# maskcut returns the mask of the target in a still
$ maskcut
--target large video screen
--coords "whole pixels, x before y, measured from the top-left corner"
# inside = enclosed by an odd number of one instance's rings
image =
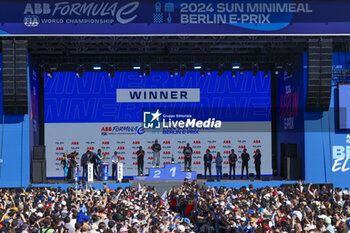
[[[350,84],[339,84],[338,87],[338,123],[340,129],[350,129],[350,100],[349,96],[350,90]]]
[[[116,72],[115,77],[109,77],[103,72],[85,72],[82,78],[78,78],[74,72],[65,73],[54,73],[53,79],[45,76],[45,139],[47,159],[47,174],[49,178],[63,177],[63,171],[60,165],[60,159],[64,152],[78,151],[80,156],[87,150],[96,152],[99,148],[106,156],[105,162],[111,162],[111,157],[116,150],[119,154],[124,164],[124,176],[132,176],[137,175],[137,163],[136,152],[141,145],[146,152],[145,161],[145,174],[152,165],[152,153],[151,146],[157,138],[162,146],[161,157],[161,164],[170,163],[172,157],[183,166],[183,147],[189,142],[194,152],[192,158],[192,170],[203,174],[204,169],[203,158],[206,149],[210,149],[214,157],[218,151],[224,158],[223,173],[228,172],[228,156],[232,148],[238,156],[246,148],[251,157],[256,149],[260,148],[262,156],[262,175],[271,175],[271,94],[270,77],[261,72],[255,76],[250,72],[238,73],[233,77],[231,72],[225,72],[221,77],[215,72],[202,78],[200,72],[187,72],[185,76],[172,77],[169,72],[153,72],[147,77],[139,77],[138,72]],[[253,158],[249,162],[250,172],[254,171]],[[240,174],[241,164],[240,159],[237,165],[236,172]]]

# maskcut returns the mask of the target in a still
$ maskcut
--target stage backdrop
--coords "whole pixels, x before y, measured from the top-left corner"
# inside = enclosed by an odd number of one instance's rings
[[[192,162],[194,171],[203,173],[203,157],[205,150],[209,148],[214,156],[220,151],[225,160],[223,169],[224,173],[228,172],[228,154],[233,148],[239,156],[245,147],[252,157],[249,163],[250,171],[254,173],[253,152],[259,147],[262,153],[262,175],[271,175],[271,99],[270,76],[260,72],[255,76],[251,72],[237,73],[233,78],[231,72],[226,72],[220,77],[215,72],[202,78],[199,72],[187,72],[185,76],[170,77],[169,72],[152,72],[149,77],[139,77],[137,72],[117,72],[113,78],[109,78],[105,72],[84,73],[82,78],[76,77],[75,73],[55,73],[53,78],[45,77],[45,138],[47,162],[47,176],[51,178],[64,176],[60,165],[60,158],[64,152],[79,151],[79,157],[88,149],[96,152],[100,147],[106,156],[106,162],[110,162],[114,150],[119,153],[124,163],[124,176],[137,175],[137,165],[136,152],[139,146],[143,146],[146,153],[145,160],[145,174],[152,163],[152,152],[150,148],[156,138],[162,146],[161,157],[161,164],[170,163],[173,154],[176,162],[183,164],[183,149],[188,141],[192,147],[194,152]],[[241,165],[240,159],[237,165],[236,172],[240,175]],[[193,123],[198,127],[186,127],[186,121]],[[177,124],[176,128],[168,129],[169,125]],[[214,163],[212,174],[216,175]],[[181,121],[185,121],[185,126],[181,127]]]

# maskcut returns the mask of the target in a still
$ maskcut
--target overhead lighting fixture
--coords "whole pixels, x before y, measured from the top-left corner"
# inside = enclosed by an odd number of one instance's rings
[[[146,64],[145,67],[145,71],[144,72],[146,77],[150,77],[149,76],[151,72],[151,68],[150,64]]]
[[[47,74],[47,75],[49,78],[53,78],[53,72],[52,71],[48,71]]]
[[[267,78],[269,77],[269,71],[264,71],[264,77]]]
[[[240,69],[240,64],[238,63],[233,63],[231,68],[234,70],[236,70]]]
[[[256,76],[258,72],[259,68],[257,63],[253,63],[252,66],[253,77],[254,76]]]
[[[79,78],[83,77],[84,71],[84,66],[83,65],[79,65],[77,68],[77,71],[76,76]]]
[[[110,66],[109,64],[108,73],[108,77],[112,77],[112,79],[115,75],[115,66],[116,65],[112,64]]]
[[[195,64],[194,66],[194,70],[201,70],[202,69],[202,65],[200,64]]]
[[[218,70],[218,76],[222,76],[224,72],[224,65],[222,62],[220,65],[219,63]]]
[[[140,70],[141,68],[142,67],[138,64],[135,64],[133,67],[134,70]]]
[[[169,72],[169,77],[171,78],[175,77],[175,72]]]
[[[94,64],[93,66],[93,70],[97,71],[102,70],[102,68],[101,64]]]
[[[287,63],[289,64],[286,64],[286,70],[287,76],[291,76],[293,71],[293,68],[291,63]]]
[[[206,72],[204,71],[200,71],[200,75],[203,79],[205,76]]]
[[[231,76],[234,78],[236,78],[237,74],[236,71],[231,71]]]
[[[186,72],[187,67],[186,64],[182,63],[180,66],[180,74],[182,78],[184,75],[185,75],[187,71]]]
[[[144,76],[143,72],[139,71],[138,73],[138,77],[141,78]]]

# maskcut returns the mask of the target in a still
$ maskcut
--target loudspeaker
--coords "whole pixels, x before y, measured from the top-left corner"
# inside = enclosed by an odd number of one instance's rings
[[[3,73],[3,78],[2,82],[3,86],[3,99],[4,113],[12,115],[20,115],[28,113],[27,78],[27,64],[28,42],[25,40],[2,40],[2,53],[3,57],[2,61]]]
[[[33,160],[45,160],[46,158],[45,146],[44,145],[40,145],[38,146],[34,146],[33,149]]]
[[[46,160],[33,160],[32,165],[32,182],[35,183],[44,183],[46,179]]]
[[[228,178],[228,173],[224,173],[223,176],[223,177]]]
[[[332,53],[333,49],[332,44],[332,39],[321,39],[309,39],[308,52],[308,78],[307,87],[306,110],[312,112],[317,111],[326,111],[329,109],[329,105],[331,96],[332,68]]]
[[[207,182],[215,182],[215,179],[213,177],[209,177],[208,179],[207,177]]]
[[[197,174],[197,179],[201,179],[202,178],[202,174]]]

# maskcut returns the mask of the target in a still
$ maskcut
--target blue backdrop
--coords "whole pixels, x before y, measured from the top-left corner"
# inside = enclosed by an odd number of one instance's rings
[[[45,123],[74,122],[142,122],[142,111],[156,108],[162,109],[163,113],[191,114],[198,119],[208,119],[208,117],[214,117],[223,121],[271,121],[270,113],[271,97],[270,76],[266,77],[262,71],[255,76],[250,72],[242,73],[233,78],[230,72],[225,72],[220,78],[215,71],[209,76],[201,77],[199,72],[187,72],[185,76],[169,77],[169,72],[152,72],[149,77],[139,77],[137,72],[116,72],[115,77],[109,78],[105,72],[85,72],[82,78],[77,78],[75,73],[55,73],[53,78],[45,77]],[[125,88],[140,90],[166,88],[186,89],[191,88],[200,88],[200,102],[142,103],[116,103],[116,90]]]

